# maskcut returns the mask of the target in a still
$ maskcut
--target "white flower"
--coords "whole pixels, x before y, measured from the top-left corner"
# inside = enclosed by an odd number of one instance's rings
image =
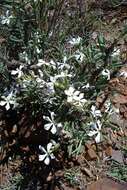
[[[54,83],[57,79],[61,78],[72,77],[72,75],[67,73],[67,71],[63,71],[65,72],[62,72],[59,74],[53,77],[52,79],[54,79]]]
[[[15,95],[11,92],[6,98],[6,96],[2,96],[0,97],[4,100],[0,101],[0,106],[5,106],[6,110],[9,110],[10,109],[10,105],[14,105],[15,108],[17,104],[15,99]]]
[[[90,84],[88,83],[81,88],[85,89],[83,88],[88,89],[90,88]]]
[[[30,84],[31,80],[25,79],[23,79],[22,82],[22,88],[24,88],[24,89],[28,87]]]
[[[113,109],[112,111],[112,106],[110,101],[108,100],[107,100],[104,105],[105,109],[105,112],[108,113],[109,111],[109,114],[112,113]]]
[[[47,62],[42,59],[39,59],[37,65],[37,66],[41,67],[39,66],[45,65],[50,66],[50,63]]]
[[[5,16],[1,16],[1,24],[5,25],[3,24],[5,24],[9,25],[11,20],[13,17],[12,15],[9,15],[9,10],[7,10],[5,14]]]
[[[50,66],[54,69],[58,68],[57,67],[57,64],[52,60],[50,60]]]
[[[49,93],[50,94],[54,94],[55,93],[54,86],[54,82],[47,82],[46,85],[47,89]]]
[[[96,143],[100,143],[101,141],[101,129],[102,125],[100,121],[101,120],[97,120],[97,122],[96,123],[92,123],[91,128],[92,126],[92,129],[88,134],[89,137],[95,136],[95,141]]]
[[[36,47],[36,53],[39,54],[41,53],[41,49],[38,49],[40,48],[36,46],[35,49]]]
[[[53,34],[53,31],[51,31],[48,33],[48,34],[50,38]]]
[[[34,0],[35,3],[40,2],[42,2],[42,0]]]
[[[42,79],[44,75],[42,71],[39,69],[38,71],[39,73],[39,75]]]
[[[47,84],[46,83],[43,79],[43,73],[39,68],[37,76],[33,71],[30,71],[30,73],[32,77],[38,84],[40,88],[45,87],[43,86]],[[22,81],[25,83],[28,81],[24,80]],[[30,80],[31,80],[31,79],[30,78]]]
[[[112,105],[112,114],[114,112],[118,114],[119,114],[120,111],[119,108],[116,107]]]
[[[31,63],[31,60],[30,60],[28,55],[26,51],[25,51],[19,54],[19,56],[20,60],[23,61],[24,61],[29,64]]]
[[[88,100],[84,99],[84,94],[82,93],[79,92],[81,91],[76,91],[73,87],[69,87],[69,89],[64,91],[67,96],[67,101],[68,103],[72,103],[76,105],[79,104],[81,107],[81,104],[88,102],[86,101]]]
[[[119,76],[121,76],[125,78],[127,78],[127,72],[126,71],[122,71]]]
[[[57,62],[57,68],[60,70],[64,70],[65,69],[69,70],[71,66],[67,63],[65,61],[64,63],[65,60],[62,61],[64,62]]]
[[[120,54],[120,49],[114,48],[114,50],[112,56],[113,57],[119,56]]]
[[[101,74],[102,74],[102,75],[107,77],[107,80],[110,80],[110,71],[108,69],[104,69]]]
[[[62,124],[60,123],[56,123],[54,119],[55,115],[55,113],[54,112],[50,112],[50,117],[46,116],[43,116],[43,119],[47,121],[48,121],[48,123],[44,125],[44,129],[46,130],[50,130],[52,134],[56,134],[57,133],[57,129],[60,128],[62,128]]]
[[[39,148],[43,154],[40,154],[39,157],[39,161],[44,161],[45,164],[48,165],[50,164],[50,160],[53,159],[55,159],[55,157],[52,151],[53,151],[53,149],[56,143],[55,141],[51,140],[52,141],[47,144],[47,149],[46,149],[40,145],[39,144]]]
[[[82,38],[78,36],[77,38],[72,38],[69,40],[69,44],[73,45],[71,46],[79,45],[82,39]]]
[[[63,72],[62,72],[59,74],[54,76],[50,76],[50,82],[47,82],[46,84],[50,94],[51,94],[55,93],[54,86],[57,80],[61,78],[72,77],[72,75],[71,74],[67,74],[67,72],[65,71]]]
[[[22,70],[23,66],[22,65],[18,68],[15,69],[17,70],[12,70],[11,73],[13,75],[19,75],[16,77],[21,78],[23,75],[23,71]]]
[[[55,92],[54,85],[56,81],[56,77],[54,77],[50,76],[50,81],[46,83],[47,88],[49,92],[49,94],[54,94]]]
[[[74,56],[77,61],[81,63],[83,62],[85,55],[81,52],[79,51],[78,50]]]
[[[107,100],[104,105],[105,109],[105,113],[109,113],[107,114],[110,115],[114,113],[115,111],[115,113],[119,113],[119,108],[118,108],[111,104],[110,100]]]
[[[46,83],[42,78],[38,77],[37,76],[36,81],[41,89],[42,87],[43,89],[44,85],[46,85]]]
[[[95,117],[101,117],[102,115],[101,116],[101,111],[96,109],[96,107],[92,105],[91,110],[92,111],[90,111],[94,118]]]
[[[64,65],[67,61],[67,56],[64,56],[63,59],[63,60]]]

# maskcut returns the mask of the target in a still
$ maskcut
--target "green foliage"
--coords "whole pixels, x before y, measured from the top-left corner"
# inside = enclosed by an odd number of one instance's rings
[[[125,165],[120,164],[116,162],[113,162],[111,166],[110,171],[108,174],[113,177],[119,180],[120,181],[127,181],[127,167],[126,169]]]
[[[74,170],[71,169],[67,170],[66,170],[64,175],[65,179],[69,182],[69,184],[73,186],[81,184],[80,183],[79,179],[80,181],[79,176],[80,174],[78,170]]]
[[[21,190],[21,186],[23,178],[20,174],[18,174],[14,176],[9,180],[8,184],[5,185],[7,186],[3,186],[1,190]]]
[[[109,4],[110,2],[111,6],[116,7],[122,4],[123,2],[120,1],[122,0],[109,0]]]

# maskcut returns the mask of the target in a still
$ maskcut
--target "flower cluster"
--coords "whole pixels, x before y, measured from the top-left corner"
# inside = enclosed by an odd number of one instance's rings
[[[96,123],[90,123],[91,130],[88,134],[89,137],[93,137],[94,136],[95,137],[95,141],[96,143],[100,143],[101,141],[101,131],[102,125],[99,119],[98,121],[97,119]]]
[[[101,134],[102,124],[100,120],[98,119],[102,117],[101,111],[97,109],[96,108],[93,104],[92,106],[91,109],[90,113],[91,111],[92,116],[94,119],[94,120],[92,123],[91,121],[89,125],[91,129],[88,134],[89,137],[94,137],[96,143],[100,143],[102,138],[100,137],[102,137]]]
[[[74,150],[73,152],[79,151],[79,149],[84,141],[84,134],[89,138],[93,138],[97,144],[102,141],[102,133],[104,122],[103,115],[96,105],[96,101],[97,95],[101,90],[100,86],[104,86],[106,81],[102,79],[104,77],[108,80],[110,80],[110,70],[107,68],[103,68],[98,75],[99,82],[95,80],[91,81],[91,74],[95,72],[96,68],[100,68],[100,60],[102,55],[99,49],[93,45],[90,47],[82,47],[82,38],[79,37],[75,38],[71,38],[67,44],[70,44],[71,51],[67,52],[65,49],[60,57],[56,57],[50,59],[41,57],[40,43],[41,41],[40,33],[34,33],[36,43],[33,51],[37,56],[37,61],[35,58],[35,64],[28,52],[27,48],[21,53],[19,53],[19,58],[22,62],[21,65],[16,68],[9,71],[11,81],[11,85],[14,89],[10,93],[7,87],[1,97],[0,106],[5,107],[6,110],[22,108],[25,110],[29,109],[31,116],[35,118],[39,115],[42,122],[40,130],[40,134],[44,134],[44,144],[39,143],[37,152],[39,161],[44,162],[44,164],[49,165],[52,159],[55,159],[54,150],[57,143],[50,139],[60,140],[62,135],[62,140],[67,138],[72,147],[67,150]],[[105,107],[106,109],[105,114],[111,113],[110,102],[106,102]],[[80,125],[89,127],[88,131],[84,128],[80,129]],[[126,73],[125,72],[120,75],[126,77]],[[91,65],[90,64],[92,60],[95,66]],[[91,73],[90,67],[93,71]],[[32,41],[31,44],[33,46]]]
[[[78,106],[82,106],[83,104],[87,102],[88,101],[84,98],[84,94],[82,93],[79,92],[81,91],[76,91],[73,87],[69,87],[69,89],[67,90],[65,90],[65,94],[67,95],[67,102],[74,105]]]

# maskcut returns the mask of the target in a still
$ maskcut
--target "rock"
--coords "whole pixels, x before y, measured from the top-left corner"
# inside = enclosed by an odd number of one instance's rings
[[[121,151],[119,150],[112,150],[112,158],[113,160],[123,164],[124,163],[123,160],[123,155]]]
[[[91,184],[87,187],[87,190],[127,190],[127,182],[126,184],[122,184],[114,181],[113,180],[108,178],[103,178],[105,179],[101,179],[96,182],[95,182]]]
[[[120,117],[118,114],[114,113],[113,113],[110,118],[110,122],[114,124],[120,126],[118,127],[122,127],[123,126],[123,122],[124,122]]]
[[[86,142],[85,147],[87,150],[91,148],[91,143],[87,143]]]
[[[93,160],[97,159],[97,155],[95,151],[91,148],[89,149],[88,150],[86,154],[86,158],[89,160]]]
[[[118,95],[115,97],[113,97],[112,102],[114,103],[116,103],[119,104],[117,103],[122,104],[126,104],[127,102],[127,96],[122,95]]]
[[[54,178],[52,173],[50,172],[46,180],[48,182],[52,181],[53,179]]]
[[[84,162],[84,156],[83,155],[79,155],[77,158],[77,161],[79,165],[83,164]]]
[[[117,135],[121,137],[124,136],[124,132],[122,131],[117,131]]]
[[[55,176],[58,177],[63,177],[64,175],[64,171],[60,170],[59,170],[55,172]]]
[[[125,137],[127,137],[127,129],[125,129],[124,134]]]
[[[108,146],[105,151],[106,156],[112,156],[112,147],[110,146]]]

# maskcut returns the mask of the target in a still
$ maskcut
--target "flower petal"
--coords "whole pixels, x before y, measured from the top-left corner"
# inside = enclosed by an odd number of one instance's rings
[[[56,126],[54,125],[53,124],[51,130],[52,134],[56,134],[57,130]]]
[[[48,123],[44,125],[44,129],[46,130],[50,130],[51,126],[52,128],[53,123]]]
[[[84,98],[84,93],[80,93],[79,98],[82,99]]]
[[[95,138],[96,143],[100,143],[101,139],[101,133],[99,131],[97,135]]]
[[[88,101],[85,99],[81,99],[81,101],[80,99],[81,103],[86,103]]]
[[[23,72],[21,71],[19,71],[18,76],[18,78],[21,78],[23,74]]]
[[[74,94],[74,96],[78,96],[80,93],[80,91],[75,91]]]
[[[8,110],[10,109],[10,104],[7,102],[5,107],[7,111]]]
[[[9,100],[9,104],[14,104],[17,103],[13,100]]]
[[[88,133],[88,136],[92,137],[93,136],[97,134],[98,132],[95,130],[91,131]]]
[[[69,87],[68,91],[69,95],[72,95],[74,93],[75,89],[73,87]]]
[[[62,126],[63,128],[62,123],[58,123],[57,126],[58,128],[62,128]]]
[[[45,164],[48,165],[50,164],[50,157],[49,159],[48,155],[44,161]]]
[[[91,110],[93,113],[95,111],[96,107],[92,105]]]
[[[43,116],[43,119],[47,121],[52,122],[50,118],[47,116]]]
[[[51,139],[50,142],[53,144],[51,145],[56,145],[56,142],[55,141]]]
[[[75,101],[80,101],[80,100],[79,96],[74,95],[73,98]]]
[[[67,102],[71,103],[72,101],[73,103],[73,97],[69,96],[71,97],[67,97]]]
[[[97,120],[98,129],[101,130],[102,125],[100,121],[101,120]]]
[[[69,90],[66,90],[64,91],[67,96],[71,94],[67,91]]]
[[[100,110],[96,110],[95,113],[96,116],[101,116],[101,111]]]
[[[46,154],[42,154],[44,155],[39,155],[39,161],[43,161],[46,157]]]
[[[55,157],[53,153],[51,154],[50,155],[51,159],[55,159]]]
[[[53,145],[51,142],[47,144],[47,152],[49,153]]]
[[[39,149],[46,154],[47,154],[47,152],[43,146],[39,145]]]
[[[97,131],[98,129],[97,124],[95,123],[93,123],[90,125],[92,129]]]
[[[0,106],[4,106],[6,103],[6,101],[0,101]]]
[[[12,75],[16,75],[18,72],[19,71],[13,70],[11,72]]]
[[[55,114],[54,112],[50,112],[52,122],[54,120]]]

